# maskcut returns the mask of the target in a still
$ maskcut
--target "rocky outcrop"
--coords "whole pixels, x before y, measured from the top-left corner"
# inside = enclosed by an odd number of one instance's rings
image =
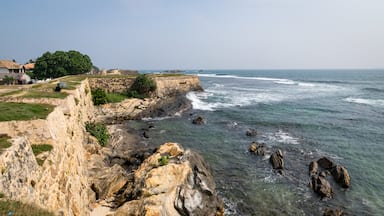
[[[173,143],[166,143],[160,147],[157,151],[143,162],[134,174],[134,178],[135,186],[124,193],[129,194],[130,200],[116,210],[116,215],[211,215],[223,215],[223,204],[215,192],[215,185],[211,173],[202,158],[196,153],[190,150],[184,150],[180,145]],[[159,159],[163,157],[169,158],[167,164],[161,164]]]
[[[252,142],[249,147],[249,152],[253,153],[260,156],[264,156],[266,152],[265,145],[256,143],[257,142]]]
[[[310,188],[320,195],[323,198],[331,198],[333,194],[333,190],[329,182],[324,177],[320,176],[311,176],[310,181]]]
[[[345,167],[337,164],[330,159],[326,157],[322,157],[316,161],[314,161],[309,164],[310,188],[312,189],[322,197],[331,198],[333,194],[333,190],[329,182],[326,178],[331,174],[333,177],[336,183],[338,183],[341,187],[346,188],[350,187],[350,177],[348,172]]]
[[[284,163],[283,154],[281,150],[277,150],[277,151],[273,153],[270,157],[270,161],[273,167],[273,169],[278,170],[283,170],[284,168]]]

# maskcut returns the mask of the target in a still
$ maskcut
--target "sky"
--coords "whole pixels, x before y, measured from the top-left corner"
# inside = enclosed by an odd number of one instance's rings
[[[101,68],[137,69],[141,70],[150,69],[341,69],[384,68],[384,0],[378,0],[159,0],[0,0],[0,59],[14,59],[20,63],[24,63],[30,59],[36,59],[45,52],[76,50],[90,56],[94,65]]]

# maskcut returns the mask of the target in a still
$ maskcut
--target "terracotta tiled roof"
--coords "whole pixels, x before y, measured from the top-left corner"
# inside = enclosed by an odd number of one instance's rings
[[[35,63],[28,63],[24,65],[24,68],[27,70],[33,70],[35,66]]]
[[[20,69],[22,66],[21,65],[16,63],[12,61],[6,60],[0,60],[0,68],[15,69]]]

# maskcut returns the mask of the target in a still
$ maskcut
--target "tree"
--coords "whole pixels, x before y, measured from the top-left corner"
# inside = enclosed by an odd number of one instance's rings
[[[144,74],[141,74],[137,76],[134,82],[128,91],[128,95],[129,97],[142,98],[148,97],[152,94],[151,93],[155,91],[157,87],[156,84],[156,82]]]
[[[48,78],[54,78],[69,75],[83,74],[89,72],[92,67],[92,62],[88,55],[84,55],[77,51],[71,50],[67,52],[61,51],[57,51],[53,53],[47,52],[43,54],[43,55],[36,59],[34,72],[35,76],[39,79]]]
[[[9,85],[14,83],[15,82],[15,78],[11,76],[7,76],[7,75],[3,78],[3,82]]]

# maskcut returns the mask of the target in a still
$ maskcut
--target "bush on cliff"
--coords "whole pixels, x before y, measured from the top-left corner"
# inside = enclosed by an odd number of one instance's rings
[[[100,145],[104,147],[105,146],[107,145],[109,140],[110,136],[105,125],[100,123],[94,123],[86,122],[85,127],[86,127],[86,131],[88,132],[97,139]]]
[[[98,105],[105,104],[108,102],[107,95],[105,91],[106,90],[104,90],[100,88],[95,89],[97,90],[92,91],[92,98],[94,105]]]
[[[155,81],[150,78],[146,75],[145,74],[141,74],[137,76],[134,82],[128,91],[128,97],[139,98],[144,99],[142,98],[149,97],[150,97],[151,93],[153,93],[156,89],[156,85]]]

